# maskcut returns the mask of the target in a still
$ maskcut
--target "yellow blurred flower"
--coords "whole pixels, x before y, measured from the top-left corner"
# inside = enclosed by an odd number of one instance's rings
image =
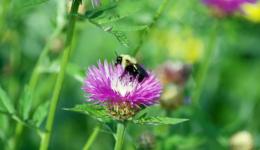
[[[195,36],[194,37],[193,33],[189,30],[179,33],[175,33],[173,31],[170,35],[169,33],[168,41],[167,46],[168,44],[169,55],[172,57],[183,60],[185,62],[192,64],[198,61],[199,61],[203,54],[204,45],[202,41],[202,40]]]
[[[177,30],[170,29],[164,30],[155,30],[152,37],[152,40],[159,46],[167,49],[167,54],[169,58],[173,58],[174,59],[179,60],[186,64],[193,64],[197,62],[203,57],[204,45],[203,41],[198,37],[193,34],[191,29],[189,28],[185,28],[187,29]]]
[[[253,137],[251,133],[247,131],[241,131],[236,133],[231,137],[230,141],[231,149],[232,150],[252,150],[254,148],[254,144]]]
[[[260,22],[260,2],[259,2],[255,4],[249,3],[247,3],[242,6],[242,8],[244,12],[244,17],[253,22]]]
[[[184,102],[184,89],[181,87],[176,86],[178,85],[172,84],[168,84],[164,86],[164,90],[161,97],[160,101],[161,107],[162,105],[162,108],[169,110],[173,110],[179,108]]]

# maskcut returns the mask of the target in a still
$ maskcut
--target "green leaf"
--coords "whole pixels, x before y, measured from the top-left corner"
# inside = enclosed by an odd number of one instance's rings
[[[19,11],[22,10],[27,9],[29,7],[33,7],[33,6],[41,4],[46,2],[50,0],[29,0],[23,1],[19,0],[15,0],[13,1],[12,1],[14,8],[14,9]]]
[[[105,25],[103,26],[103,30],[108,32],[111,31],[119,31],[123,32],[121,31],[130,32],[144,30],[148,28],[148,26],[146,25],[142,25],[130,24],[132,23],[128,24],[124,24],[120,23],[121,24],[111,24]]]
[[[138,11],[139,10],[135,9],[131,11],[120,11],[120,10],[116,13],[118,14],[112,13],[106,13],[104,17],[98,18],[94,20],[99,24],[105,24],[117,22],[127,18],[129,18],[133,15],[137,13]]]
[[[75,64],[70,63],[69,65],[68,63],[67,71],[66,69],[67,74],[71,76],[75,79],[81,83],[83,83],[85,74],[85,70],[83,69],[79,66]]]
[[[174,118],[164,117],[140,117],[142,118],[131,120],[134,122],[132,123],[141,124],[156,125],[173,125],[178,124],[189,120],[187,119]]]
[[[116,22],[121,20],[130,16],[132,14],[127,14],[123,15],[119,15],[121,16],[114,15],[116,16],[105,17],[97,20],[96,22],[99,24],[107,24]]]
[[[151,107],[147,107],[145,108],[140,111],[134,116],[134,120],[145,117],[148,113],[149,112]]]
[[[65,108],[64,110],[77,112],[81,113],[86,114],[99,121],[104,122],[109,122],[111,121],[111,117],[110,117],[105,109],[101,106],[96,105],[92,104],[80,104],[82,105],[77,105],[73,108]]]
[[[119,43],[126,47],[129,47],[129,41],[126,35],[123,31],[120,31],[113,29],[113,26],[103,26],[93,21],[91,21],[91,23],[100,28],[106,32],[108,32],[114,35],[116,39],[117,39]]]
[[[15,111],[15,109],[12,103],[10,98],[8,97],[7,93],[3,90],[1,86],[0,87],[0,105],[4,105],[2,106],[11,114],[13,114]]]
[[[27,120],[29,118],[30,110],[31,112],[32,100],[32,93],[31,88],[30,90],[28,86],[25,86],[24,91],[21,98],[19,102],[19,114],[23,120]]]
[[[115,8],[116,8],[117,5],[114,3],[111,4],[106,6],[100,7],[96,9],[86,11],[85,13],[85,17],[89,19],[93,19],[98,17],[102,15],[105,11],[111,10]]]
[[[49,74],[53,73],[57,73],[61,70],[60,69],[59,61],[56,60],[52,62],[48,59],[50,58],[46,58],[42,64],[38,67],[38,71],[41,73],[51,73]]]
[[[10,129],[9,124],[7,116],[0,114],[0,123],[1,121],[0,126],[0,141],[2,139],[3,140],[7,138],[8,129],[9,131]]]
[[[37,126],[38,127],[40,126],[46,117],[48,113],[49,107],[49,101],[48,101],[44,103],[37,108],[33,115],[32,120],[33,125]]]
[[[130,25],[132,26],[126,25],[122,25],[120,26],[119,26],[115,29],[122,31],[138,31],[147,29],[149,27],[146,25]]]
[[[111,31],[111,33],[115,36],[119,43],[126,47],[129,47],[129,42],[127,37],[125,33],[121,31]]]
[[[83,83],[85,74],[85,70],[76,64],[70,63],[69,63],[66,70],[66,73],[71,76],[78,81],[82,83]],[[58,61],[52,61],[54,62],[49,62],[44,65],[41,65],[38,70],[40,71],[38,72],[45,73],[50,73],[50,74],[54,73],[58,73],[60,70],[60,66]]]
[[[117,3],[117,7],[116,8],[111,10],[112,11],[106,11],[102,16],[102,17],[95,18],[95,21],[100,24],[105,24],[109,23],[116,22],[123,19],[131,16],[135,14],[140,10],[142,10],[142,3],[144,2],[136,1],[129,0],[127,1],[121,1]]]

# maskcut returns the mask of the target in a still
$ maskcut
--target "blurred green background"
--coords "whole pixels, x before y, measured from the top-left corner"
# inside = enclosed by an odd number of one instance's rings
[[[162,2],[151,0],[121,0],[117,2],[110,0],[101,0],[101,7],[117,3],[116,8],[106,10],[103,15],[89,20],[82,15],[78,17],[72,44],[73,50],[58,105],[51,143],[49,149],[61,149],[66,150],[81,149],[94,128],[99,123],[88,116],[63,110],[85,102],[85,93],[81,90],[82,78],[90,65],[96,65],[98,60],[114,61],[116,52],[121,53],[132,54],[136,47],[140,46],[137,58],[141,64],[150,70],[155,70],[167,60],[180,62],[192,66],[192,70],[186,85],[186,96],[190,98],[190,102],[181,105],[170,110],[166,110],[158,105],[154,106],[154,113],[174,117],[189,118],[188,122],[172,126],[148,126],[130,125],[127,130],[127,135],[125,141],[125,149],[137,149],[142,141],[142,136],[149,136],[153,149],[185,149],[189,150],[200,149],[230,149],[230,142],[233,135],[245,130],[252,138],[254,149],[260,149],[260,121],[257,117],[260,113],[260,84],[259,80],[260,74],[260,24],[251,22],[238,15],[219,18],[212,15],[211,10],[198,0],[170,0],[155,24],[146,32],[147,26],[153,22],[153,18]],[[28,121],[33,117],[39,106],[47,105],[40,115],[48,112],[48,103],[51,97],[57,73],[59,69],[58,63],[63,51],[66,35],[67,6],[69,2],[64,0],[0,0],[0,86],[9,98],[19,116],[21,101],[26,86],[30,80],[33,69],[43,49],[49,49],[48,54],[43,60],[39,68],[40,75],[36,87],[33,91],[33,102]],[[0,149],[8,148],[12,143],[18,121],[5,111],[4,104],[0,100]],[[34,128],[25,126],[18,141],[18,149],[38,149],[40,142],[40,137]],[[114,141],[112,134],[100,132],[91,149],[95,150],[108,149],[113,149]],[[82,12],[94,9],[89,0],[83,0]],[[39,128],[44,129],[45,120],[43,116],[43,122],[40,123]],[[107,22],[99,26],[95,26],[94,22]],[[198,92],[197,100],[194,100],[192,94]]]

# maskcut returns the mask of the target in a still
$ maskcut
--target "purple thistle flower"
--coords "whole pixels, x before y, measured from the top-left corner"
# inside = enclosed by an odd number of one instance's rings
[[[255,0],[203,0],[204,3],[209,6],[212,7],[218,11],[219,11],[225,14],[231,14],[237,11],[238,11],[242,10],[240,9],[242,4],[247,3],[253,3],[257,1]]]
[[[152,73],[148,72],[149,76],[139,83],[137,79],[133,79],[131,75],[127,74],[124,74],[124,70],[121,65],[117,65],[117,66],[110,64],[105,61],[103,65],[99,60],[98,67],[93,66],[88,69],[88,74],[85,80],[85,85],[84,83],[83,90],[89,94],[89,100],[97,103],[103,105],[108,106],[108,110],[110,111],[110,114],[118,119],[126,119],[132,116],[143,106],[147,106],[155,104],[158,100],[161,94],[162,88],[160,83]]]

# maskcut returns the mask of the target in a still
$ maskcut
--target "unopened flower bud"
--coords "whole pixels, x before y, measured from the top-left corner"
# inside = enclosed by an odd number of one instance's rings
[[[163,84],[174,83],[179,85],[183,85],[186,82],[190,75],[191,71],[191,66],[186,64],[184,64],[180,62],[166,61],[165,63],[158,67],[158,69],[157,73],[160,80]]]
[[[85,3],[81,3],[79,6],[78,11],[78,13],[83,15],[85,13],[86,9],[85,5],[83,4]],[[67,12],[69,13],[71,11],[71,7],[73,0],[68,0],[67,5]]]
[[[51,43],[50,48],[50,49],[52,52],[57,53],[59,53],[62,49],[63,51],[64,45],[64,40],[60,37],[56,37],[56,39],[55,37]]]
[[[151,150],[155,149],[156,139],[155,141],[155,137],[152,133],[146,132],[142,134],[139,138],[138,143],[139,143],[138,145],[138,149],[141,150]]]

